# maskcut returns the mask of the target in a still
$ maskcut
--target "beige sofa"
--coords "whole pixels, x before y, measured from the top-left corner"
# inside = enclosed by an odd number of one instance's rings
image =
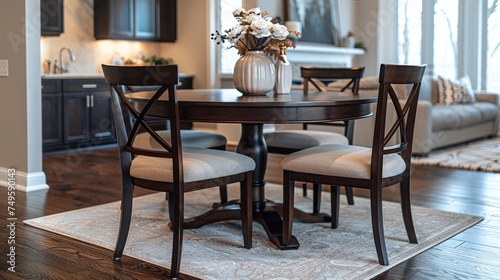
[[[433,78],[427,75],[422,82],[415,127],[414,135],[413,154],[420,155],[426,155],[433,150],[440,148],[487,137],[494,137],[497,135],[499,123],[499,115],[500,95],[496,93],[475,92],[476,101],[472,103],[462,104],[442,105],[438,105],[438,82]],[[356,121],[354,135],[354,144],[366,146],[370,146],[373,133],[374,117]],[[367,88],[367,85],[373,86],[373,82],[365,84],[364,88],[360,88],[360,94],[367,93],[376,93],[378,88]],[[398,94],[402,99],[404,95],[404,89]],[[394,119],[394,114],[389,114],[388,118]],[[373,79],[370,76],[363,79]],[[372,107],[375,113],[375,103]],[[329,87],[330,90],[334,89]]]

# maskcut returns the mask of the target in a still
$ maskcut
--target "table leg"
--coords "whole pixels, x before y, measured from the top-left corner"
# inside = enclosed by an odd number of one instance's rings
[[[293,235],[290,244],[286,246],[282,245],[282,218],[278,208],[274,208],[273,203],[267,203],[265,196],[265,182],[264,178],[267,165],[267,146],[263,134],[263,124],[242,124],[242,129],[241,138],[237,148],[237,152],[253,158],[256,164],[256,168],[253,173],[252,186],[253,190],[252,194],[253,204],[253,216],[255,221],[262,225],[267,234],[270,241],[277,247],[282,250],[298,249],[299,245],[298,241]],[[220,204],[210,211],[197,217],[185,220],[184,229],[201,227],[206,224],[227,220],[240,219],[239,200],[235,200]]]
[[[237,148],[237,152],[248,156],[254,159],[256,166],[253,175],[253,210],[254,220],[260,223],[265,230],[271,242],[276,246],[282,250],[295,249],[299,249],[299,244],[296,238],[292,235],[292,240],[289,245],[283,246],[281,241],[282,233],[282,219],[280,213],[273,207],[267,204],[265,197],[265,185],[266,183],[264,179],[267,165],[267,146],[263,134],[263,124],[242,124],[241,137]]]

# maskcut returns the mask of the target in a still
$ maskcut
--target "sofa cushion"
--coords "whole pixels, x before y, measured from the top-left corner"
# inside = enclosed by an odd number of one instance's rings
[[[461,104],[466,103],[471,103],[475,101],[474,94],[470,81],[469,77],[465,76],[458,80],[454,81],[438,76],[437,79],[438,87],[439,105]]]
[[[498,112],[498,108],[493,104],[485,102],[476,102],[471,104],[438,105],[433,106],[432,111],[432,115],[433,125],[432,130],[434,131],[465,127],[491,120],[497,116]]]

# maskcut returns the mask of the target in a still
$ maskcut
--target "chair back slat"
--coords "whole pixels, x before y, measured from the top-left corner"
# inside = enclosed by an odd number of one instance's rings
[[[413,141],[413,134],[419,93],[422,79],[425,71],[426,65],[398,65],[382,64],[380,68],[379,89],[375,122],[374,135],[372,150],[372,176],[382,172],[381,168],[384,154],[400,153],[408,167],[411,159],[411,152]],[[404,84],[411,88],[403,107],[392,86],[396,84]],[[395,120],[389,125],[386,131],[388,104],[392,104],[390,109],[394,111],[396,115]],[[399,144],[388,147],[389,142],[399,130]]]
[[[325,91],[312,79],[345,80],[350,80],[340,91],[344,92],[346,89],[351,88],[351,92],[354,94],[358,94],[360,80],[363,76],[364,71],[365,67],[339,68],[312,67],[307,66],[304,66],[300,68],[303,79],[304,93],[307,94],[308,92],[308,84],[310,83],[314,85],[318,91]]]
[[[327,90],[318,85],[315,81],[315,79],[342,80],[349,80],[340,90],[340,92],[344,92],[350,87],[353,95],[357,95],[359,90],[359,85],[365,69],[365,67],[337,68],[311,67],[304,66],[300,68],[303,79],[303,88],[304,94],[308,94],[309,90],[309,84],[314,85],[318,91],[323,91]],[[329,122],[315,123],[318,124],[333,126],[340,126],[344,127],[344,134],[348,139],[351,145],[353,141],[354,121],[346,121],[342,122]],[[303,124],[303,129],[307,129],[308,124]]]

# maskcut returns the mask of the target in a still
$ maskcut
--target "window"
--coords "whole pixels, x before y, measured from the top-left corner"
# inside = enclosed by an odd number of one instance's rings
[[[220,10],[221,20],[221,27],[217,30],[223,31],[235,26],[237,23],[236,19],[233,17],[232,13],[234,10],[242,7],[242,0],[221,0]],[[235,48],[225,49],[224,46],[221,52],[221,65],[220,74],[232,74],[233,72],[234,66],[239,57]]]
[[[406,64],[424,63],[428,64],[427,73],[440,75],[449,78],[459,78],[466,74],[470,76],[473,86],[478,89],[500,92],[500,37],[496,34],[500,33],[500,10],[498,0],[480,0],[476,1],[460,0],[428,0],[424,1],[398,0],[398,62]]]
[[[433,57],[434,73],[435,73],[447,78],[457,78],[458,54],[457,38],[458,28],[458,0],[436,0],[434,7],[434,28]]]
[[[500,38],[498,35],[500,31],[500,9],[499,5],[498,0],[488,0],[488,10],[487,15],[488,21],[487,23],[488,27],[487,36],[488,40],[487,61],[487,89],[496,92],[500,92]]]

